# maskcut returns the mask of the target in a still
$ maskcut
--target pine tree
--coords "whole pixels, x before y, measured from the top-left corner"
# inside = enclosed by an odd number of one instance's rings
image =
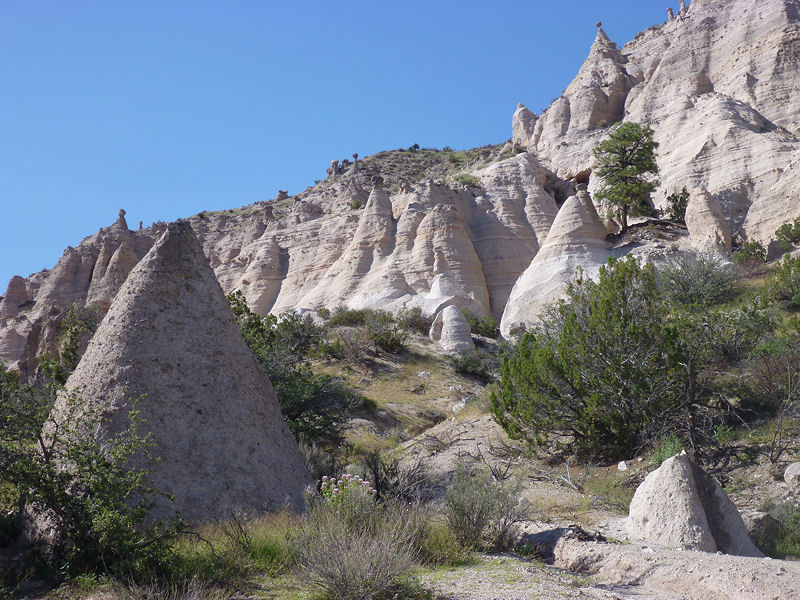
[[[657,187],[658,181],[647,176],[659,174],[654,152],[659,144],[653,140],[654,131],[648,126],[626,121],[612,129],[608,137],[593,150],[596,161],[593,172],[603,180],[600,187],[595,193],[595,198],[606,201],[615,211],[622,232],[626,232],[628,215],[650,214],[648,203],[652,191]]]

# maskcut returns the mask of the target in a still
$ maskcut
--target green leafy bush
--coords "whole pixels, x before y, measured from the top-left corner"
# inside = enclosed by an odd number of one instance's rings
[[[741,247],[733,253],[733,262],[738,265],[751,266],[761,263],[765,263],[767,259],[767,255],[766,250],[762,244],[754,239],[743,243]]]
[[[696,304],[704,307],[711,306],[727,301],[738,292],[738,286],[741,278],[736,269],[715,252],[700,253],[695,257],[682,255],[670,261],[661,273],[661,281],[663,292],[667,299],[673,302],[686,305]]]
[[[491,395],[493,416],[513,438],[524,438],[534,445],[611,458],[627,458],[669,434],[678,433],[694,452],[715,441],[712,435],[720,423],[737,409],[725,400],[732,395],[719,371],[745,362],[764,337],[769,336],[777,324],[773,311],[756,304],[729,311],[668,308],[657,288],[652,265],[641,266],[632,258],[621,260],[610,259],[595,282],[580,276],[568,289],[567,298],[545,314],[543,322],[504,357],[498,390]]]
[[[283,314],[280,318],[270,315],[262,318],[250,311],[242,295],[238,292],[228,297],[237,323],[247,344],[269,377],[273,386],[283,414],[293,434],[310,442],[318,440],[333,444],[338,443],[343,425],[352,413],[361,403],[360,397],[340,378],[325,374],[319,375],[314,374],[307,362],[309,355],[318,352],[324,333],[309,315],[302,316],[292,313]]]
[[[410,309],[404,307],[399,310],[396,316],[396,319],[400,326],[409,331],[413,331],[426,336],[427,336],[433,321],[429,318],[424,316],[420,307],[417,306]]]
[[[677,435],[671,434],[658,441],[649,457],[651,464],[656,467],[660,466],[664,461],[679,453],[684,449],[683,444]]]
[[[370,340],[383,350],[394,353],[402,352],[406,346],[407,334],[406,330],[397,323],[391,313],[376,310],[366,312],[365,322]]]
[[[669,218],[680,223],[685,223],[685,217],[690,195],[685,186],[680,192],[674,192],[667,196],[667,201],[669,216]]]
[[[517,480],[495,481],[487,470],[468,471],[461,465],[454,474],[453,480],[445,495],[445,515],[450,528],[461,545],[467,548],[489,548],[496,551],[507,549],[513,541],[517,524],[527,517],[527,506],[519,500],[521,485]]]
[[[475,187],[477,188],[482,187],[481,180],[477,177],[473,175],[465,173],[461,173],[454,176],[454,181],[457,183],[466,187]]]
[[[790,250],[792,246],[800,244],[800,217],[791,223],[783,223],[775,232],[775,237],[782,250],[786,251]]]
[[[456,373],[470,377],[476,378],[485,382],[491,381],[495,376],[495,372],[498,366],[498,360],[497,356],[476,349],[468,352],[448,356],[448,360]]]
[[[769,274],[767,287],[768,293],[776,300],[791,309],[800,308],[800,257],[794,258],[787,254],[783,258],[774,268]]]
[[[341,305],[334,308],[328,323],[331,326],[354,326],[365,325],[368,311],[364,309],[350,309]]]
[[[151,439],[138,433],[142,420],[136,409],[129,410],[129,428],[100,442],[93,435],[104,426],[106,418],[100,407],[86,404],[75,394],[63,397],[58,412],[52,411],[57,386],[42,390],[21,385],[2,368],[0,375],[2,394],[0,401],[0,472],[2,480],[16,489],[26,511],[50,525],[56,534],[48,541],[45,556],[50,564],[70,575],[92,572],[139,578],[164,568],[170,554],[169,545],[183,526],[180,520],[169,522],[149,520],[149,513],[156,499],[168,496],[152,487],[147,466],[154,459],[149,453]]]
[[[461,309],[462,313],[469,323],[471,332],[475,334],[495,339],[499,334],[496,321],[492,317],[486,316],[478,317],[472,313],[469,309]]]

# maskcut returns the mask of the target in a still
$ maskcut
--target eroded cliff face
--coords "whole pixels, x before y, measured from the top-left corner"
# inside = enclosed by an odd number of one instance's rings
[[[592,149],[607,135],[609,126],[622,119],[650,123],[656,134],[661,183],[653,200],[662,207],[668,194],[685,187],[692,192],[697,219],[677,246],[687,251],[713,245],[729,251],[732,240],[755,239],[768,244],[777,226],[800,216],[800,0],[697,0],[673,19],[649,29],[619,49],[600,28],[575,81],[539,117],[520,104],[512,119],[513,140],[528,150],[517,155],[511,144],[457,153],[441,151],[386,152],[358,161],[333,161],[327,179],[292,198],[282,191],[275,200],[232,210],[198,214],[189,220],[225,293],[241,290],[251,307],[260,314],[345,305],[393,310],[418,306],[430,316],[451,305],[502,320],[504,334],[535,319],[543,304],[561,295],[577,265],[593,273],[608,256],[632,253],[654,261],[672,251],[656,243],[611,249],[602,234],[612,229],[603,206],[590,211],[590,194],[575,191],[574,178],[584,180],[593,162]],[[105,312],[129,273],[165,228],[165,223],[131,232],[122,218],[65,252],[54,268],[26,278],[13,277],[0,303],[0,358],[28,375],[35,369],[37,356],[54,345],[58,317],[72,302],[94,305]],[[598,184],[590,178],[588,193]]]
[[[798,165],[800,155],[800,4],[797,0],[695,0],[687,9],[661,25],[650,28],[618,50],[600,27],[587,59],[571,84],[539,117],[521,105],[513,117],[514,140],[537,154],[543,164],[565,179],[593,165],[592,150],[606,134],[608,126],[623,119],[650,124],[660,145],[658,152],[661,185],[654,195],[655,206],[663,208],[667,195],[682,188],[707,190],[719,203],[734,235],[768,244],[777,226],[800,215]],[[598,183],[590,182],[590,193]]]
[[[396,310],[418,306],[431,317],[449,305],[500,318],[512,286],[538,250],[556,214],[558,205],[544,187],[552,175],[528,152],[501,160],[499,147],[474,155],[471,168],[482,187],[458,186],[450,179],[428,179],[408,184],[397,174],[386,181],[370,173],[385,169],[387,157],[362,160],[360,169],[332,177],[295,197],[216,213],[202,213],[188,219],[225,293],[241,290],[251,307],[260,314],[343,305]],[[164,230],[164,224],[130,232],[122,219],[66,251],[53,269],[35,274],[27,280],[15,276],[0,304],[0,358],[27,375],[32,373],[41,352],[54,347],[57,317],[73,302],[92,305],[105,312],[132,269]],[[351,208],[355,199],[366,202],[364,208]],[[446,162],[447,153],[443,153],[438,162]]]

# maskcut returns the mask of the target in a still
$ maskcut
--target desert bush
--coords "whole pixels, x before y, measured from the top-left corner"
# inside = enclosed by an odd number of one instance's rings
[[[688,452],[697,453],[705,444],[714,445],[713,431],[736,409],[728,400],[739,392],[726,388],[721,372],[745,362],[758,344],[776,328],[776,314],[757,302],[732,310],[668,307],[656,287],[653,266],[641,266],[632,258],[620,261],[612,259],[601,269],[597,283],[579,276],[568,290],[566,299],[544,314],[539,328],[524,335],[520,345],[505,354],[498,390],[492,394],[492,414],[512,437],[523,438],[534,445],[617,459],[635,454],[673,432],[686,441]]]
[[[381,349],[388,352],[397,353],[401,352],[406,348],[407,332],[395,320],[391,313],[383,311],[376,310],[374,311],[367,311],[365,321],[368,334],[371,341]]]
[[[775,232],[775,237],[781,249],[785,251],[789,250],[795,245],[800,244],[800,217],[792,222],[782,224]]]
[[[408,502],[415,502],[426,499],[431,485],[430,475],[426,466],[421,460],[411,463],[404,463],[398,457],[382,455],[378,450],[367,453],[365,460],[365,466],[376,491],[378,499],[393,499]]]
[[[74,394],[65,397],[58,413],[51,412],[59,387],[55,385],[44,391],[21,385],[4,371],[0,370],[2,397],[0,401],[0,473],[3,481],[17,490],[21,510],[46,521],[55,533],[45,550],[45,558],[50,565],[72,575],[88,572],[106,573],[137,578],[163,567],[170,554],[169,545],[184,525],[179,521],[148,521],[149,512],[157,498],[167,498],[166,494],[151,487],[147,465],[155,459],[149,453],[151,442],[148,436],[140,435],[141,418],[135,409],[129,410],[129,428],[100,443],[93,435],[105,425],[106,418],[99,407],[89,405]]]
[[[473,175],[465,173],[462,173],[454,176],[454,181],[457,183],[466,187],[482,187],[481,180],[477,177]]]
[[[472,313],[469,309],[462,309],[461,312],[469,323],[471,332],[475,334],[491,338],[497,338],[498,334],[497,323],[492,317],[486,316],[478,317]]]
[[[667,201],[669,216],[670,219],[681,223],[685,223],[686,210],[688,206],[689,198],[689,193],[685,186],[680,192],[674,192],[667,196]]]
[[[460,544],[467,548],[490,548],[494,550],[504,550],[512,544],[517,524],[526,518],[527,506],[519,500],[521,485],[517,480],[494,481],[488,471],[481,469],[470,472],[460,465],[454,474],[452,482],[445,495],[445,514],[447,522]]]
[[[409,331],[414,331],[422,335],[428,335],[432,322],[430,318],[423,315],[420,307],[414,307],[408,310],[405,306],[397,312],[396,320],[401,327]]]
[[[458,566],[471,563],[472,558],[471,551],[460,543],[454,532],[447,524],[432,519],[427,521],[418,538],[416,543],[418,559],[422,563],[428,565]]]
[[[677,258],[671,259],[661,273],[661,285],[664,294],[669,301],[686,305],[697,304],[703,306],[712,306],[728,300],[737,293],[740,276],[737,270],[718,254],[711,252],[699,254],[695,257],[682,255]]]
[[[59,384],[64,384],[69,376],[76,367],[85,348],[98,326],[101,319],[98,309],[91,307],[85,307],[73,302],[59,318],[57,343],[55,356],[46,353],[40,359],[40,372],[47,378]]]
[[[352,210],[358,210],[362,208],[363,206],[362,202],[360,198],[354,198],[348,203],[348,207]]]
[[[313,373],[307,362],[309,356],[319,351],[325,331],[316,325],[310,315],[301,316],[294,313],[289,313],[276,317],[270,314],[263,318],[251,312],[240,292],[228,297],[237,323],[247,344],[269,377],[275,391],[282,413],[295,437],[301,437],[310,442],[318,440],[333,444],[340,440],[342,426],[357,407],[361,405],[361,398],[340,378],[325,374],[319,375]]]
[[[308,513],[308,524],[301,537],[298,552],[298,578],[332,598],[346,600],[366,600],[384,595],[395,586],[399,577],[408,573],[415,564],[414,540],[417,536],[419,524],[414,518],[409,518],[409,511],[398,506],[377,503],[371,490],[354,478],[340,478],[332,485],[327,482],[322,497],[311,501]]]
[[[766,250],[762,244],[754,239],[743,243],[738,249],[733,252],[732,259],[734,263],[741,266],[749,273],[754,273],[762,268],[767,259],[767,254]]]
[[[666,460],[679,453],[684,449],[681,439],[675,433],[661,438],[655,445],[649,456],[650,463],[655,467],[660,466]]]
[[[350,309],[341,305],[334,308],[328,323],[331,326],[356,326],[365,325],[368,311],[364,309]]]
[[[326,307],[321,307],[317,309],[317,314],[321,319],[326,320],[330,319],[331,315],[331,310]]]
[[[794,258],[786,254],[780,262],[773,268],[768,277],[767,292],[770,296],[788,308],[793,309],[800,308],[800,257]]]
[[[343,360],[350,365],[357,366],[363,366],[367,364],[369,355],[371,350],[371,345],[369,335],[367,331],[364,327],[348,327],[337,329],[331,342],[335,347],[337,352],[341,351]]]
[[[498,358],[494,355],[476,349],[469,352],[458,354],[448,356],[448,360],[456,373],[481,380],[485,382],[491,381],[495,376],[495,372],[498,366]]]

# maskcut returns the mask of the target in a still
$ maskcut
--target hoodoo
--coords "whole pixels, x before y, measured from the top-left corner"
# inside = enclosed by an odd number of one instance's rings
[[[67,390],[75,390],[87,404],[102,406],[109,423],[99,435],[104,439],[126,428],[132,400],[145,421],[140,429],[153,435],[151,453],[161,461],[148,465],[156,489],[175,495],[173,506],[162,500],[153,513],[157,518],[177,509],[191,523],[229,515],[234,510],[255,513],[288,507],[302,508],[304,488],[311,480],[297,446],[281,414],[273,388],[243,340],[224,295],[189,224],[181,221],[169,225],[160,239],[132,271],[116,297],[76,369],[67,382]]]

